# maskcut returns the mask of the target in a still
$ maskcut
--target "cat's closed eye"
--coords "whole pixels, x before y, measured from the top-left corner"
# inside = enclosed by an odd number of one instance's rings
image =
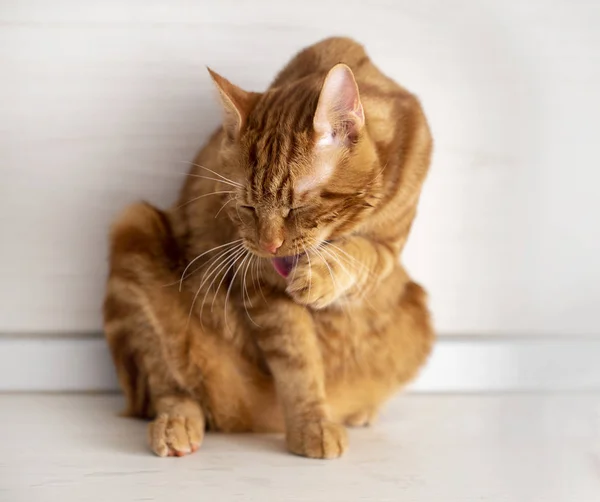
[[[289,208],[286,209],[284,213],[284,218],[288,218],[297,214],[307,209],[307,205],[304,205],[300,206],[296,206]]]
[[[244,221],[249,224],[256,219],[256,210],[254,206],[248,205],[238,205],[238,216]]]

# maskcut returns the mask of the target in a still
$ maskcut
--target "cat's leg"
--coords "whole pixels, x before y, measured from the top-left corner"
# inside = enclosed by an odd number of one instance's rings
[[[287,444],[290,451],[299,455],[315,458],[337,458],[347,449],[347,435],[343,426],[330,420],[326,405],[323,363],[311,317],[305,308],[287,299],[270,299],[267,308],[261,309],[253,315],[260,328],[255,331],[256,339],[274,378],[278,397],[282,406],[285,419]]]
[[[160,456],[175,455],[180,456],[197,450],[202,440],[205,421],[198,399],[197,382],[202,381],[198,366],[191,360],[195,348],[191,338],[192,331],[199,337],[198,328],[186,329],[187,318],[176,291],[165,286],[176,281],[173,262],[176,258],[176,246],[170,231],[170,226],[164,214],[146,204],[138,204],[128,208],[113,225],[111,239],[110,273],[104,307],[105,334],[112,354],[121,385],[126,395],[129,415],[154,419],[149,428],[150,448]]]

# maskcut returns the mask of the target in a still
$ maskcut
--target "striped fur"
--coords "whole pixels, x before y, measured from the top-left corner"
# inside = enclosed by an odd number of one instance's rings
[[[344,425],[369,425],[386,399],[414,376],[429,354],[434,339],[423,289],[411,280],[398,259],[408,236],[430,160],[431,136],[418,100],[374,67],[361,45],[347,38],[333,38],[315,44],[296,55],[264,93],[246,93],[212,71],[225,111],[223,128],[215,132],[197,156],[176,205],[164,212],[143,203],[130,206],[114,223],[111,233],[110,273],[104,307],[105,331],[131,415],[153,419],[149,431],[150,448],[159,455],[182,455],[198,449],[205,428],[224,431],[285,431],[289,451],[310,457],[329,458],[340,456],[348,445]],[[325,107],[324,89],[338,67],[351,99],[357,87],[360,99],[346,101],[353,110],[333,109],[330,136],[323,137],[314,115]],[[276,273],[271,258],[296,255],[295,266],[286,279]],[[273,257],[264,245],[273,242],[281,244]]]

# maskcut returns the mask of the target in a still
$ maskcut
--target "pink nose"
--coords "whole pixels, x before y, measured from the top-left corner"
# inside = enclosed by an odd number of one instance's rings
[[[265,242],[261,242],[261,247],[266,251],[271,254],[275,254],[280,247],[281,247],[283,243],[283,239],[280,238]]]

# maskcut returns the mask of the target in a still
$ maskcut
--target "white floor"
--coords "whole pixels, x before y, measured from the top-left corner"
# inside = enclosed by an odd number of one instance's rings
[[[373,428],[350,432],[351,450],[339,461],[313,461],[286,454],[280,436],[208,435],[200,451],[190,457],[161,459],[151,455],[145,446],[145,423],[117,417],[122,401],[117,395],[0,395],[0,501],[123,502],[165,500],[220,502],[239,500],[269,502],[291,501],[522,502],[600,502],[600,394],[562,395],[527,395],[468,396],[448,395],[441,396],[411,395],[396,398]]]

